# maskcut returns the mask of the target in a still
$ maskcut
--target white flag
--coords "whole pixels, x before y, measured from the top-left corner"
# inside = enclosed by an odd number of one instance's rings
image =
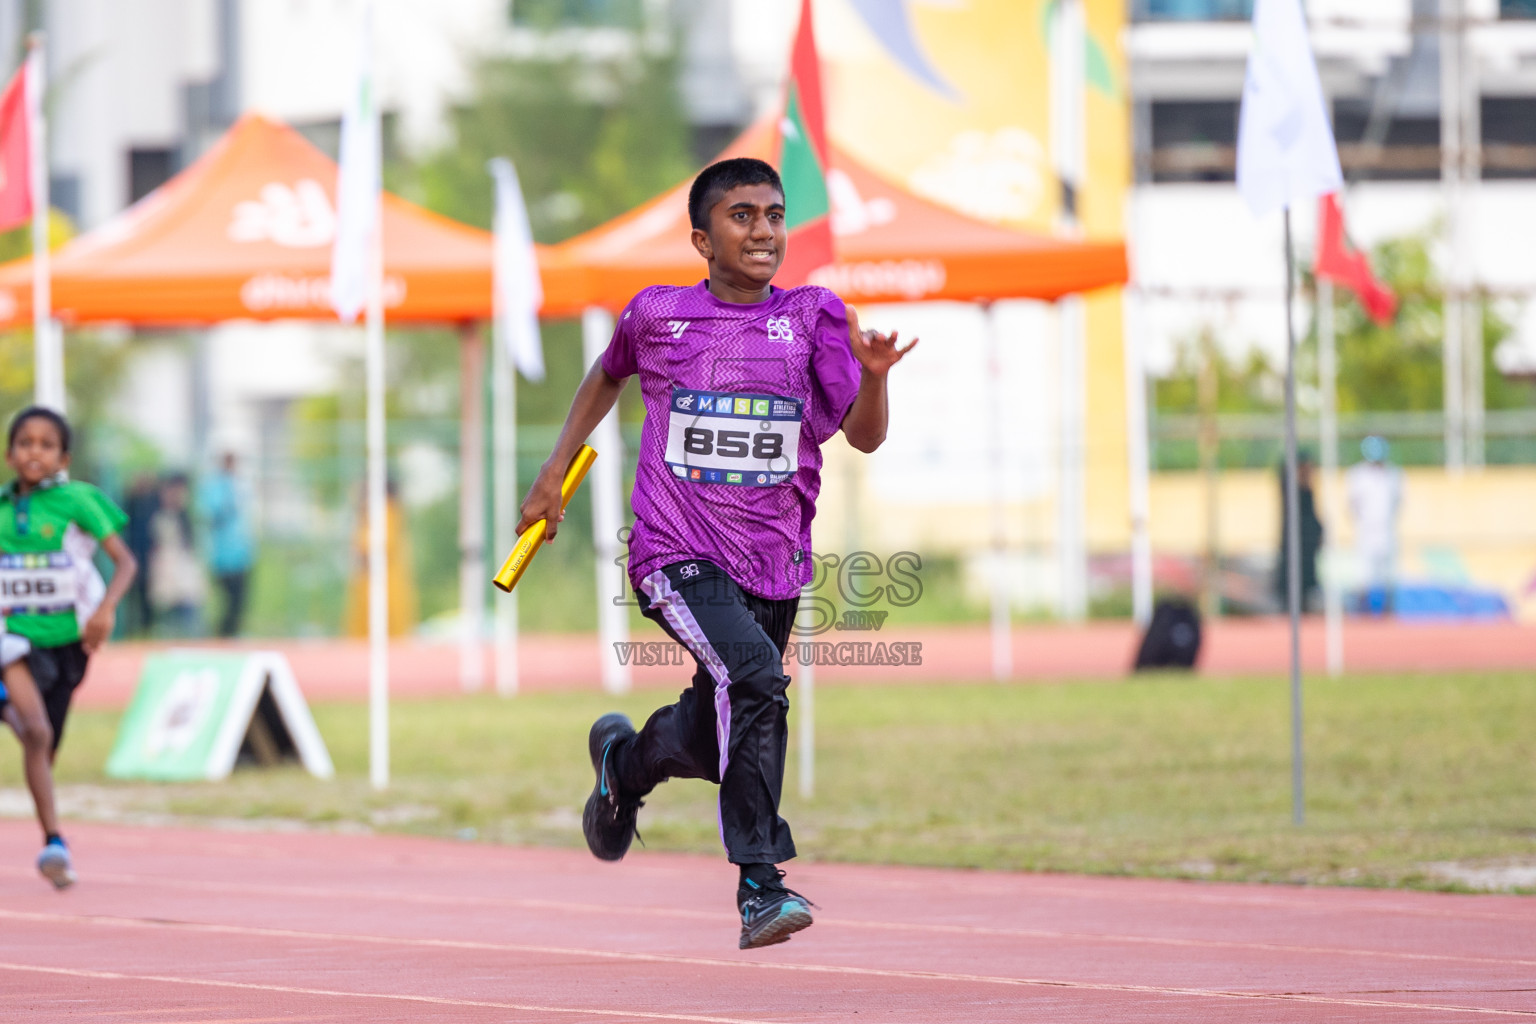
[[[530,381],[539,382],[545,377],[538,314],[543,302],[543,294],[535,250],[523,197],[515,169],[508,159],[497,158],[489,161],[488,168],[495,180],[494,249],[494,292],[495,330],[516,368]]]
[[[1301,0],[1256,0],[1253,17],[1253,46],[1247,66],[1238,134],[1236,179],[1238,189],[1255,216],[1262,216],[1284,206],[1300,203],[1342,189],[1342,173],[1301,6]]]
[[[365,1],[360,30],[356,76],[341,126],[337,196],[337,223],[331,263],[331,304],[344,322],[354,321],[366,305],[369,288],[371,242],[380,227],[381,159],[381,127],[372,63],[373,4]]]

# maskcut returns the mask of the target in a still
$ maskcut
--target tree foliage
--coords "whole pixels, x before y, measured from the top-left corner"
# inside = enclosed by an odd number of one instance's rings
[[[637,42],[630,54],[602,60],[575,55],[538,59],[486,57],[474,65],[472,97],[449,114],[450,142],[419,164],[413,185],[424,205],[467,223],[490,227],[494,193],[486,165],[492,157],[507,157],[517,168],[536,240],[553,243],[600,224],[677,184],[695,169],[690,153],[689,130],[677,88],[676,55],[651,53]]]
[[[1387,325],[1376,325],[1345,289],[1335,289],[1335,330],[1338,371],[1337,402],[1340,413],[1440,411],[1443,405],[1443,285],[1430,257],[1431,235],[1416,235],[1384,242],[1373,251],[1373,264],[1382,280],[1399,295],[1397,317]],[[1256,349],[1236,356],[1219,344],[1206,344],[1209,329],[1192,335],[1180,347],[1173,373],[1155,384],[1156,410],[1169,415],[1198,413],[1198,378],[1208,352],[1214,356],[1218,378],[1218,413],[1273,413],[1283,409],[1283,370]],[[1495,363],[1494,355],[1513,330],[1490,301],[1479,302],[1486,409],[1530,408],[1536,400],[1529,382],[1504,377]],[[1298,389],[1304,393],[1315,390],[1317,379],[1317,326],[1315,320],[1297,353]],[[1304,285],[1315,296],[1315,284],[1309,270],[1303,271]]]

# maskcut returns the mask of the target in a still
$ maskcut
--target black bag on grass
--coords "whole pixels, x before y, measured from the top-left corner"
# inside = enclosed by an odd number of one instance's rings
[[[1198,657],[1201,641],[1201,629],[1199,613],[1191,603],[1181,598],[1167,598],[1158,602],[1138,650],[1134,666],[1135,671],[1155,669],[1193,669]]]

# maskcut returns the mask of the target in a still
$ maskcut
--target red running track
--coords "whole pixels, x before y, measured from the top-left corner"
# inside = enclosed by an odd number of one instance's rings
[[[821,904],[816,925],[784,945],[750,953],[735,950],[734,871],[721,860],[638,851],[619,865],[601,864],[579,851],[512,848],[403,837],[217,832],[79,825],[70,830],[83,882],[57,894],[29,869],[36,839],[32,825],[9,821],[0,825],[0,1015],[4,1021],[124,1021],[175,1024],[287,1021],[624,1022],[879,1022],[1257,1021],[1445,1022],[1536,1018],[1536,901],[1520,897],[1254,886],[813,864],[793,866],[791,882]]]

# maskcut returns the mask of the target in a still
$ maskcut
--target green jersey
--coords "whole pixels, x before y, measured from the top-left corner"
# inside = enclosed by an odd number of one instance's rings
[[[25,496],[19,495],[15,481],[0,490],[0,614],[4,615],[5,631],[25,637],[36,647],[56,647],[80,640],[81,626],[100,605],[106,587],[92,560],[100,541],[122,530],[129,517],[99,489],[87,483],[68,480],[61,475],[45,481]]]

